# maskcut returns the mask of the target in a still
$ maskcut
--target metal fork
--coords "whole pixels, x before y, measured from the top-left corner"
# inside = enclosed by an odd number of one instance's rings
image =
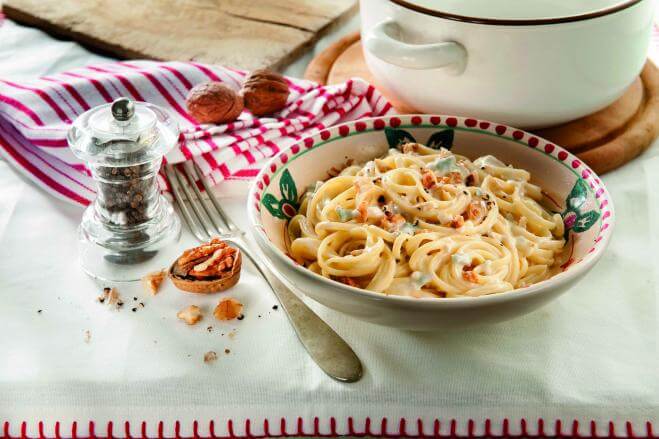
[[[288,288],[273,272],[269,266],[252,248],[246,239],[244,234],[226,214],[196,164],[185,162],[183,166],[183,171],[171,164],[166,165],[165,172],[182,215],[194,236],[202,243],[214,236],[218,236],[241,250],[267,282],[282,306],[300,341],[311,357],[326,374],[339,381],[348,382],[358,381],[362,375],[362,366],[359,359],[347,343]],[[195,181],[200,180],[210,201],[204,200]],[[216,216],[220,218],[223,225],[217,223]],[[184,201],[188,199],[191,211]],[[214,208],[217,215],[212,214]]]

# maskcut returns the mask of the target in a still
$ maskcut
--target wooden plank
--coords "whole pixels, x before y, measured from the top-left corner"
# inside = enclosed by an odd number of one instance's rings
[[[21,23],[40,28],[56,36],[75,40],[86,46],[120,58],[142,58],[160,60],[192,60],[226,65],[250,70],[263,67],[279,69],[291,62],[334,25],[351,15],[356,9],[355,0],[85,0],[4,0],[3,11],[7,17]]]

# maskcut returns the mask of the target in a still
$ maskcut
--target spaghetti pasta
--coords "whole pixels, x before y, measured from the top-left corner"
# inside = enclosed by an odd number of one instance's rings
[[[489,154],[473,161],[444,149],[436,150],[417,143],[408,143],[384,157],[343,169],[339,175],[317,184],[303,195],[298,214],[288,222],[289,253],[298,263],[323,276],[353,286],[385,294],[418,297],[444,297],[479,296],[508,291],[542,281],[555,273],[565,243],[562,217],[542,205],[543,197],[541,188],[531,183],[529,172],[508,166]]]

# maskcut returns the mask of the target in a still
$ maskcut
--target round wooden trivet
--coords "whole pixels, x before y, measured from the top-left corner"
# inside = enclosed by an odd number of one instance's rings
[[[643,152],[659,135],[659,69],[649,60],[640,75],[621,98],[606,108],[586,117],[558,126],[535,131],[538,135],[566,148],[577,155],[599,174],[607,172],[623,165]],[[370,73],[364,61],[359,33],[355,32],[344,37],[331,45],[312,60],[305,73],[305,78],[324,84],[330,84],[342,82],[352,77],[360,77],[373,84],[385,97],[389,95],[384,87],[379,86]],[[401,114],[418,113],[415,109],[393,99],[389,99],[396,110]]]

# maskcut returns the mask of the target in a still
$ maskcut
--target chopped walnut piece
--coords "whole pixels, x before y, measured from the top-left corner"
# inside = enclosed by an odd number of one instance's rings
[[[462,216],[458,215],[454,218],[454,219],[449,222],[450,227],[458,229],[456,228],[458,228],[462,227],[464,224],[464,219]]]
[[[214,238],[209,242],[198,247],[186,250],[181,257],[177,260],[176,269],[176,274],[183,276],[189,276],[198,279],[204,279],[221,277],[226,272],[231,272],[232,268],[238,257],[238,253],[237,249],[229,246],[218,238]]]
[[[203,359],[205,361],[203,362],[208,364],[213,362],[217,360],[218,357],[216,352],[212,351],[209,351],[205,353]]]
[[[462,176],[460,172],[450,172],[444,176],[439,179],[440,183],[445,184],[458,184],[462,182]]]
[[[358,213],[357,219],[358,221],[363,223],[367,221],[368,215],[368,203],[365,201],[361,201],[357,209]]]
[[[480,201],[472,201],[468,206],[466,212],[468,219],[473,220],[481,220],[485,215],[485,210]]]
[[[219,277],[224,272],[231,270],[238,255],[237,250],[232,247],[225,246],[225,247],[217,249],[209,258],[193,266],[187,275],[200,279]]]
[[[426,189],[430,189],[434,188],[437,184],[437,178],[435,174],[431,170],[427,169],[423,169],[422,174],[422,183],[424,188]]]
[[[85,343],[89,343],[91,340],[91,333],[89,330],[85,330],[83,335],[83,339]]]
[[[406,154],[415,153],[417,153],[419,149],[419,144],[417,143],[406,143],[402,145],[402,152]]]
[[[220,301],[214,310],[213,315],[219,320],[232,320],[240,316],[242,312],[243,306],[238,300],[231,298],[225,298]]]
[[[106,287],[103,289],[103,293],[97,297],[98,302],[103,303],[108,299],[111,289],[112,288]]]
[[[108,304],[113,305],[117,305],[120,301],[120,297],[118,292],[115,288],[111,288],[108,295],[107,300],[108,300]]]
[[[379,226],[389,232],[394,232],[400,229],[400,228],[406,221],[402,215],[398,214],[391,214],[387,210],[384,217],[379,221]]]
[[[202,319],[202,315],[201,310],[197,305],[191,305],[186,308],[182,310],[177,313],[177,317],[182,320],[189,325],[194,325]]]
[[[227,247],[227,244],[218,238],[214,238],[210,241],[200,246],[185,250],[182,255],[177,261],[179,266],[184,266],[192,263],[191,267],[209,258],[216,250]]]
[[[105,304],[113,306],[118,309],[122,307],[123,303],[118,292],[115,288],[105,287],[102,294],[97,297],[97,301],[101,303],[101,304]]]
[[[146,275],[142,278],[143,284],[145,289],[153,295],[157,294],[161,285],[165,278],[166,274],[166,270],[159,271],[153,272]]]
[[[477,274],[473,271],[473,267],[469,266],[465,266],[465,271],[462,272],[462,275],[463,279],[469,282],[474,283],[478,283],[478,278]]]
[[[337,280],[342,283],[353,287],[358,287],[359,289],[359,283],[358,285],[357,281],[350,277],[344,276],[340,277]]]

